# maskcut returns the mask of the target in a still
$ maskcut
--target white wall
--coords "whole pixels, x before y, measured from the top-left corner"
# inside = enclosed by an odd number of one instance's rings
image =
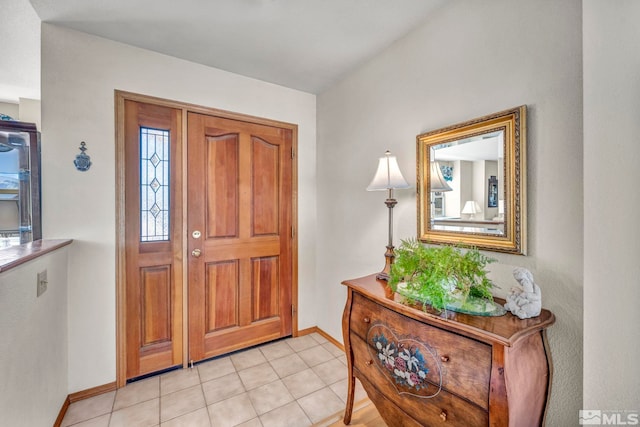
[[[299,328],[307,328],[316,325],[315,282],[316,198],[315,191],[316,121],[315,96],[114,42],[48,24],[42,24],[42,133],[43,231],[46,238],[62,237],[76,239],[70,251],[69,278],[69,393],[116,381],[115,321],[115,196],[114,89],[124,90],[298,124],[299,264]],[[77,172],[72,164],[81,141],[85,141],[93,164],[88,172]]]
[[[460,208],[456,216],[458,217],[467,219],[465,214],[460,213],[464,208],[466,201],[473,200],[473,191],[474,173],[473,162],[467,161],[460,161],[459,164],[461,173],[460,174],[460,191],[458,194],[459,200],[459,204]]]
[[[19,104],[15,103],[0,102],[0,113],[2,113],[9,116],[14,119],[18,120],[19,114]]]
[[[640,102],[640,34],[637,23],[640,19],[640,2],[633,0],[616,1],[613,8],[609,2],[601,0],[583,0],[584,64],[584,231],[585,237],[584,272],[584,406],[589,409],[640,410],[640,366],[638,359],[640,352],[640,265],[638,258],[640,251],[640,235],[635,213],[640,209]]]
[[[1,425],[23,427],[52,426],[67,396],[67,270],[68,246],[0,274],[0,368],[0,412],[2,416]],[[47,269],[48,289],[40,297],[36,297],[37,273]]]
[[[36,99],[40,99],[40,20],[29,1],[30,0],[2,0],[0,18],[0,102],[6,101],[18,104],[19,97],[24,97]]]
[[[320,327],[341,340],[341,318],[346,292],[340,281],[380,271],[383,267],[387,216],[382,193],[365,191],[379,158],[387,148],[397,156],[402,171],[409,182],[415,183],[415,136],[421,133],[524,104],[528,106],[529,256],[493,254],[500,262],[491,265],[492,277],[504,295],[514,283],[512,268],[522,266],[531,270],[542,289],[544,306],[555,313],[557,320],[548,332],[555,371],[547,425],[552,426],[577,425],[577,412],[582,406],[582,284],[583,257],[582,170],[582,22],[580,1],[467,0],[447,2],[416,30],[318,97],[318,283],[323,289],[317,295],[324,317],[318,318]],[[398,204],[395,209],[396,240],[416,235],[415,184],[412,190],[397,191]]]
[[[485,194],[486,190],[484,182],[485,182],[485,168],[484,161],[474,161],[472,164],[472,170],[473,178],[472,185],[472,197],[468,199],[477,202],[482,212],[481,214],[474,215],[474,219],[484,219],[486,211]]]
[[[8,115],[14,119],[17,120],[30,123],[35,123],[38,129],[41,128],[40,105],[40,100],[24,98],[19,98],[19,102],[17,103],[0,102],[0,113]],[[0,99],[2,99],[2,94],[0,91]]]
[[[39,99],[22,98],[22,96],[19,100],[19,120],[22,121],[36,124],[38,130],[42,129],[41,128],[41,103]]]

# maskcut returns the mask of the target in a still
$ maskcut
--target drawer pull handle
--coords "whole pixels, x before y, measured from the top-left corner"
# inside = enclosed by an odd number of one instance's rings
[[[364,363],[368,366],[369,366],[373,364],[373,361],[371,360],[369,360]]]
[[[440,419],[441,417],[442,421],[446,421],[447,419],[447,415],[446,411],[443,410],[440,414]]]
[[[368,317],[364,317],[363,322],[369,324],[371,321],[372,320]]]
[[[449,356],[445,355],[443,356],[441,356],[441,360],[443,363],[447,363],[450,359]]]

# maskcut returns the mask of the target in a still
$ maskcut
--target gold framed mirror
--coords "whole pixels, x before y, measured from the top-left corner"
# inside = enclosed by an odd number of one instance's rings
[[[507,110],[444,128],[417,135],[417,180],[418,238],[425,243],[470,245],[481,249],[522,255],[526,253],[526,105]]]

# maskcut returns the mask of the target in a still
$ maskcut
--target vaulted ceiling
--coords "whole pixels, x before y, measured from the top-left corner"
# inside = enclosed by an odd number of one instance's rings
[[[444,1],[441,0],[178,0],[29,0],[42,21],[55,24],[265,81],[312,93],[319,93],[353,69],[418,26]]]

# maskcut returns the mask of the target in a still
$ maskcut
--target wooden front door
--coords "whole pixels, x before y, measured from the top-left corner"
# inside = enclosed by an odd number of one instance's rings
[[[188,113],[188,167],[187,222],[189,359],[197,361],[292,334],[292,279],[293,275],[292,180],[292,129],[195,113]]]
[[[296,295],[297,247],[295,235],[295,163],[292,158],[296,135],[296,126],[117,91],[116,96],[117,136],[117,330],[117,383],[120,388],[130,379],[296,333],[296,318],[292,311]]]
[[[183,233],[181,176],[182,172],[182,110],[126,100],[124,104],[124,236],[126,265],[124,295],[119,295],[119,300],[124,302],[125,318],[126,380],[152,372],[183,364],[183,286],[182,271]]]

